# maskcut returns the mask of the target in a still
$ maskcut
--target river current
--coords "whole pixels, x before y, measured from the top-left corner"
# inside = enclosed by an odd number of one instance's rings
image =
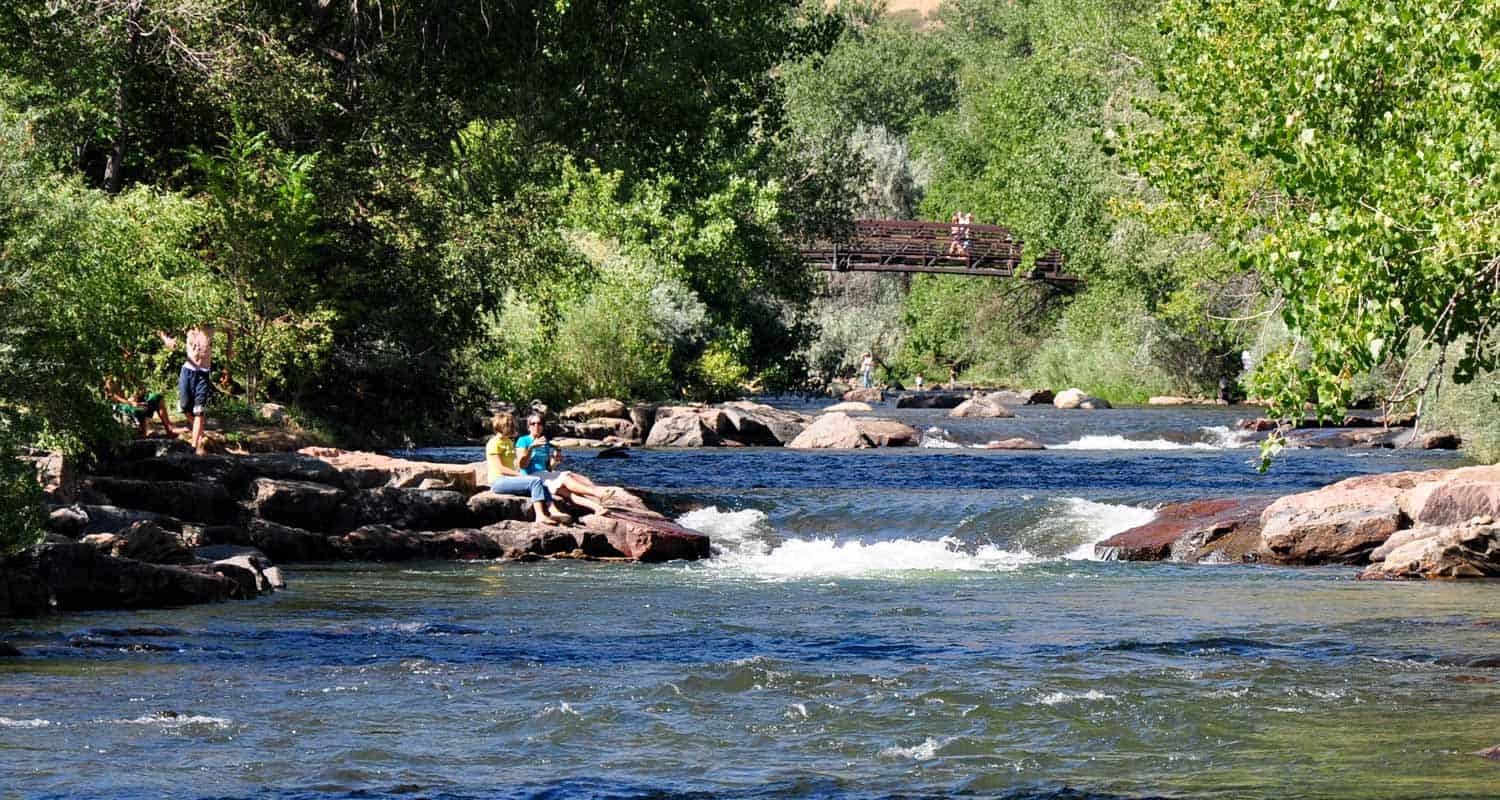
[[[256,601],[135,613],[100,612],[0,622],[0,637],[25,651],[24,658],[0,659],[0,797],[1007,798],[1495,797],[1500,767],[1471,753],[1500,742],[1500,585],[1493,583],[1360,583],[1351,570],[1123,563],[1094,560],[1093,543],[1148,519],[1164,501],[1304,491],[1353,474],[1461,465],[1454,455],[1398,451],[1294,450],[1263,476],[1228,427],[1244,409],[1122,409],[1096,413],[1023,407],[1015,420],[950,420],[937,411],[884,411],[926,431],[923,448],[838,453],[764,449],[640,451],[618,461],[575,450],[568,465],[604,482],[636,486],[715,543],[707,562],[640,565],[577,562],[285,565],[288,590]],[[981,451],[971,445],[1022,434],[1055,448],[1038,452]],[[423,458],[478,461],[479,448],[418,450]]]

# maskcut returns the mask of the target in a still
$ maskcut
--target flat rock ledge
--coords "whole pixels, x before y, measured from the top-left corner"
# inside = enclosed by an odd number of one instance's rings
[[[709,537],[677,525],[630,493],[617,494],[606,517],[562,504],[578,521],[566,526],[533,524],[524,497],[492,494],[481,486],[476,466],[418,462],[374,454],[320,448],[254,456],[195,455],[169,443],[130,446],[101,463],[96,475],[77,477],[53,491],[46,541],[15,557],[0,562],[0,617],[37,615],[51,611],[161,607],[252,598],[285,586],[279,564],[302,562],[507,559],[517,561],[562,558],[651,562],[709,557]]]
[[[1361,567],[1361,580],[1500,578],[1500,465],[1441,470],[1415,471],[1359,476],[1310,492],[1276,498],[1219,499],[1167,504],[1150,523],[1119,533],[1095,546],[1103,559],[1225,563],[1246,562],[1300,566],[1345,565]]]

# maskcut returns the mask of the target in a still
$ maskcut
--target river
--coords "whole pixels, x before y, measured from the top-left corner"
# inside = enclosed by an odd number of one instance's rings
[[[577,562],[287,566],[288,590],[253,602],[130,613],[103,612],[0,622],[0,635],[27,653],[0,663],[0,797],[882,798],[957,797],[1058,798],[1494,797],[1500,767],[1471,753],[1500,742],[1500,585],[1493,583],[1357,583],[1352,570],[1121,563],[1092,560],[1092,543],[1148,519],[1157,503],[1195,498],[1297,492],[1360,473],[1460,465],[1455,455],[1384,451],[1292,451],[1264,476],[1227,427],[1243,410],[1204,408],[1072,412],[1023,407],[1015,420],[950,420],[934,410],[890,413],[929,432],[921,449],[831,453],[759,449],[640,451],[620,461],[573,451],[570,466],[603,481],[640,487],[715,540],[712,560],[647,566]],[[1062,447],[1040,452],[981,451],[967,445],[1020,434]],[[426,458],[478,460],[474,448],[418,451]]]

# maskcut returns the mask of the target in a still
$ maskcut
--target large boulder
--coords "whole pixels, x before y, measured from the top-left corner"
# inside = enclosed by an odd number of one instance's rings
[[[868,388],[858,388],[847,391],[842,394],[841,399],[846,402],[854,402],[879,403],[884,402],[884,393],[882,389],[878,387],[872,387]]]
[[[1148,405],[1155,406],[1178,406],[1191,405],[1198,402],[1191,398],[1180,396],[1153,396],[1148,399]]]
[[[963,393],[925,392],[921,394],[904,394],[897,398],[896,407],[903,409],[950,409],[958,407],[968,399]]]
[[[1360,577],[1364,579],[1399,579],[1500,577],[1500,528],[1491,516],[1482,516],[1461,524],[1446,526],[1425,526],[1402,532],[1403,542],[1383,554],[1381,560],[1365,570]]]
[[[1095,553],[1104,560],[1149,561],[1169,560],[1183,562],[1213,561],[1218,562],[1241,561],[1259,545],[1260,515],[1273,502],[1271,497],[1202,500],[1169,504],[1161,508],[1150,522],[1119,533],[1095,545]]]
[[[56,608],[62,611],[102,609],[158,608],[228,600],[238,588],[232,580],[216,574],[174,566],[157,565],[105,555],[88,544],[44,545],[38,554],[38,571],[48,586]]]
[[[215,482],[185,481],[157,481],[96,477],[91,480],[92,487],[107,497],[111,505],[169,515],[179,519],[210,523],[234,522],[239,516],[239,508],[223,484]]]
[[[318,483],[260,478],[252,482],[248,505],[257,517],[290,526],[316,531],[332,531],[339,527],[340,511],[347,493],[338,488]]]
[[[1403,526],[1403,515],[1399,502],[1402,491],[1412,486],[1412,473],[1391,473],[1351,478],[1315,491],[1279,498],[1262,513],[1259,555],[1266,561],[1289,564],[1364,563],[1372,551]]]
[[[820,416],[787,446],[796,449],[849,449],[891,446],[911,446],[917,443],[919,434],[913,428],[891,420],[864,417],[854,418],[842,413],[836,412]]]
[[[328,529],[337,532],[349,531],[363,526],[382,524],[408,530],[429,531],[446,530],[467,527],[473,523],[473,517],[469,512],[468,495],[453,491],[383,487],[354,493],[338,508],[337,521]]]
[[[481,531],[472,529],[458,529],[443,531],[413,531],[382,524],[365,526],[333,539],[331,544],[343,559],[356,561],[467,560],[494,559],[511,555],[503,544]]]
[[[24,552],[13,557],[0,559],[0,618],[37,616],[48,613],[51,609],[49,588],[38,570],[37,560],[31,552]]]
[[[1405,492],[1400,502],[1402,508],[1415,525],[1451,525],[1480,516],[1500,517],[1500,465],[1459,469],[1444,473],[1441,479],[1419,483]]]
[[[782,446],[796,438],[806,427],[809,422],[808,418],[800,414],[749,401],[735,401],[724,404],[722,409],[725,419],[729,422],[730,430],[724,436],[747,445]]]
[[[839,412],[848,413],[869,412],[873,412],[873,407],[867,403],[861,402],[839,402],[822,409],[820,413],[830,413]]]
[[[950,417],[1008,418],[1015,417],[1014,413],[1001,402],[1000,395],[1006,393],[996,393],[976,396],[961,403],[949,412]]]
[[[1105,399],[1093,397],[1076,388],[1071,388],[1056,394],[1052,401],[1053,406],[1059,409],[1079,409],[1090,410],[1111,408],[1110,404]]]
[[[616,511],[606,516],[591,515],[581,521],[588,529],[604,534],[613,548],[627,558],[645,562],[657,562],[682,559],[691,560],[706,558],[710,555],[710,542],[707,536],[676,524],[656,514],[635,512]]]
[[[704,423],[703,419],[696,413],[661,414],[660,409],[645,443],[647,447],[695,447],[714,446],[720,443],[719,435]]]
[[[580,421],[598,418],[610,418],[630,420],[630,409],[621,401],[611,398],[598,398],[585,401],[567,408],[558,414],[559,419]]]
[[[250,544],[267,555],[272,560],[278,563],[312,562],[333,560],[338,557],[338,552],[326,534],[312,532],[262,519],[252,519],[247,527]]]
[[[141,521],[152,522],[168,530],[182,530],[182,523],[171,515],[107,505],[76,504],[55,509],[49,514],[47,529],[74,538],[90,534],[120,532]]]

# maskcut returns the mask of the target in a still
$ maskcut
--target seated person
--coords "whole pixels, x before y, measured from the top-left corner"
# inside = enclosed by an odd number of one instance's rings
[[[490,491],[499,494],[529,495],[536,523],[542,524],[566,524],[572,522],[571,517],[557,510],[551,492],[542,478],[523,475],[515,467],[516,448],[515,444],[516,424],[514,414],[501,412],[492,417],[492,429],[495,434],[486,444],[486,462]]]
[[[160,393],[138,390],[128,395],[122,391],[116,378],[112,376],[106,376],[104,385],[106,396],[113,404],[113,410],[123,419],[133,422],[138,427],[138,435],[142,437],[148,436],[148,424],[151,416],[157,416],[160,420],[164,430],[168,436],[176,436],[163,397]]]
[[[550,441],[545,432],[545,421],[541,414],[534,413],[528,417],[528,434],[516,440],[516,463],[523,474],[543,479],[555,496],[589,509],[600,516],[607,516],[611,512],[606,503],[619,491],[612,487],[600,487],[585,476],[572,472],[557,471],[556,467],[563,459],[562,449]]]

